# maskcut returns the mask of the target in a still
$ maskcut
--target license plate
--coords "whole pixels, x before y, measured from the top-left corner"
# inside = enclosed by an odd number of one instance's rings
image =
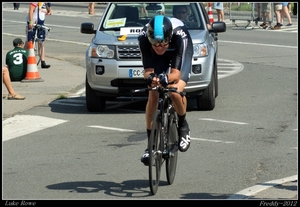
[[[137,77],[144,77],[144,70],[140,69],[130,69],[129,72],[129,76],[130,78]]]

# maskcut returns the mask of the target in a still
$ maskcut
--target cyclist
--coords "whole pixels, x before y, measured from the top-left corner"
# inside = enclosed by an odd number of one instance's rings
[[[35,24],[44,25],[45,17],[45,15],[51,15],[51,3],[47,2],[30,2],[29,10],[27,18],[27,25],[26,29],[27,33],[27,40],[25,48],[28,49],[28,47],[27,42],[32,41],[34,41],[34,37],[36,30],[33,25]],[[43,48],[41,60],[41,67],[44,68],[48,68],[51,66],[45,63],[45,47],[41,47]],[[42,44],[44,45],[45,37],[46,32],[44,28],[40,28],[39,36],[38,38],[42,40]],[[40,52],[40,45],[39,48],[39,54]]]
[[[138,38],[140,50],[142,54],[142,61],[144,69],[144,77],[146,80],[149,87],[161,86],[176,87],[180,92],[183,91],[189,79],[192,65],[193,47],[192,40],[188,31],[183,22],[175,18],[169,18],[161,15],[157,15],[145,25]],[[190,145],[190,131],[189,126],[186,120],[186,110],[187,102],[186,97],[176,93],[170,93],[171,100],[178,115],[179,132],[179,150],[183,152],[187,151]],[[149,91],[148,100],[146,107],[146,125],[148,140],[150,136],[153,116],[157,107],[158,97],[157,91]],[[148,166],[149,156],[149,152],[147,148],[141,158],[141,162]],[[167,73],[170,67],[170,73]]]

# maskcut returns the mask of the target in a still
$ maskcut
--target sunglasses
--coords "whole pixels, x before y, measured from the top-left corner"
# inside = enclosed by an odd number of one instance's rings
[[[167,38],[163,40],[156,40],[149,38],[148,37],[150,44],[151,42],[151,45],[158,47],[159,45],[164,46],[168,45],[170,41],[170,38]]]
[[[160,43],[158,43],[154,45],[151,46],[156,47],[160,47],[158,46],[164,47],[168,46],[169,43],[164,44]]]

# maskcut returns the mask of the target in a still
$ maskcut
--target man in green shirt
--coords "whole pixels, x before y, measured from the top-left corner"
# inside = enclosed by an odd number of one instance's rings
[[[28,50],[24,49],[24,43],[21,38],[17,38],[13,40],[13,43],[14,49],[6,53],[6,64],[9,70],[10,77],[11,81],[20,81],[24,79],[26,75],[27,70],[27,66]]]
[[[8,94],[7,99],[12,100],[23,100],[26,98],[25,97],[15,92],[12,86],[11,81],[20,81],[24,79],[27,71],[27,65],[28,51],[24,49],[24,43],[21,38],[17,38],[13,40],[13,43],[14,49],[6,53],[6,66],[2,66],[2,74],[3,82],[8,90]],[[6,95],[2,97],[5,99]]]

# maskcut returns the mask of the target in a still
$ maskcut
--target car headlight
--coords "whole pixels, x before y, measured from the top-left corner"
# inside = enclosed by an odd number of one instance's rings
[[[194,52],[193,57],[199,57],[208,56],[208,48],[206,44],[194,44],[193,47]]]
[[[100,45],[92,45],[94,46],[90,46],[89,51],[89,53],[90,57],[95,58],[100,58],[98,57],[103,58],[114,58],[114,54],[115,54],[114,50],[114,46]]]

